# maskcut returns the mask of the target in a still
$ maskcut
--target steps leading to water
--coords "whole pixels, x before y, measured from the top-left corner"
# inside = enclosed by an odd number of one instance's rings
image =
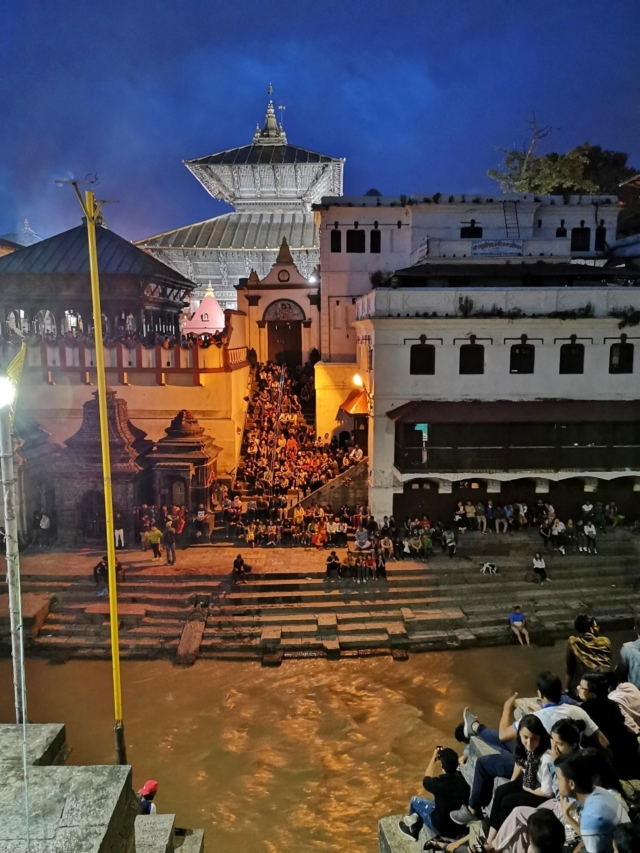
[[[602,544],[599,555],[552,555],[549,573],[553,582],[542,585],[523,582],[533,543],[525,537],[490,537],[491,543],[508,542],[510,553],[493,560],[500,567],[498,576],[480,575],[477,550],[489,537],[476,536],[465,543],[475,553],[453,559],[437,554],[427,562],[389,562],[386,579],[357,584],[352,580],[327,580],[309,549],[299,548],[300,566],[307,564],[315,571],[253,572],[248,583],[234,588],[228,576],[204,572],[169,575],[154,567],[130,571],[118,587],[121,652],[123,657],[174,657],[186,622],[200,607],[206,620],[199,652],[201,657],[278,660],[299,655],[328,656],[409,652],[515,642],[506,620],[513,605],[519,603],[525,611],[533,641],[545,642],[567,635],[577,612],[593,612],[605,629],[630,627],[635,615],[640,576],[640,542],[629,535],[618,534]],[[31,653],[68,657],[100,657],[109,655],[108,602],[96,597],[94,585],[85,576],[23,574],[23,591],[53,594],[54,601],[39,634],[30,647]]]

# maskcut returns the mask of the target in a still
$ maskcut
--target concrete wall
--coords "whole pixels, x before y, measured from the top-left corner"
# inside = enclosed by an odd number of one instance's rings
[[[338,433],[343,430],[351,431],[353,427],[353,418],[338,409],[354,388],[353,377],[357,370],[357,366],[353,363],[342,364],[338,363],[326,363],[322,361],[315,364],[316,411],[316,431],[318,435]]]

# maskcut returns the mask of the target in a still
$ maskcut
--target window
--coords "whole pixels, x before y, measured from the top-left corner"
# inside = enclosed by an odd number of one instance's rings
[[[484,374],[484,346],[476,344],[468,344],[460,347],[459,373],[464,375],[477,374]]]
[[[614,344],[610,347],[609,374],[628,374],[633,373],[634,349],[634,345],[627,343],[622,343],[618,344]]]
[[[483,231],[482,227],[477,226],[475,220],[471,219],[468,226],[462,226],[460,230],[460,238],[479,238],[483,236]]]
[[[595,237],[594,250],[604,252],[606,249],[606,229],[604,226],[604,220],[600,220],[600,223],[595,232]]]
[[[435,346],[426,344],[411,345],[410,354],[410,374],[415,375],[433,375],[435,372]]]
[[[563,218],[560,223],[560,227],[556,228],[556,238],[567,238],[567,230],[565,226],[565,221]]]
[[[535,346],[528,344],[519,344],[511,346],[510,361],[510,373],[525,374],[534,374],[535,350]]]
[[[330,247],[331,253],[340,253],[342,250],[341,231],[337,229],[334,229],[330,232],[331,236],[331,242]]]
[[[370,233],[370,253],[381,253],[381,231],[375,227]]]
[[[560,351],[560,357],[559,374],[584,374],[584,344],[571,343],[562,345]]]
[[[571,252],[588,252],[590,249],[590,239],[591,229],[584,226],[584,221],[581,221],[580,226],[571,230]]]
[[[366,249],[365,247],[366,235],[365,231],[361,230],[349,229],[346,233],[346,253],[364,253]]]

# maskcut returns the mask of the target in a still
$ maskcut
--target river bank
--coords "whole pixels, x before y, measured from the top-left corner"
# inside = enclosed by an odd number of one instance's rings
[[[158,810],[176,813],[178,824],[205,828],[207,849],[228,853],[297,853],[303,851],[375,853],[378,817],[403,811],[410,796],[417,792],[431,751],[436,744],[455,745],[452,733],[467,703],[491,724],[496,724],[503,700],[512,690],[531,696],[537,671],[548,668],[563,672],[564,642],[550,647],[502,647],[419,654],[402,663],[387,657],[338,660],[291,660],[279,669],[262,668],[259,663],[200,661],[191,669],[180,669],[165,661],[124,661],[122,675],[128,760],[133,764],[136,788],[148,778],[159,780]],[[65,722],[72,764],[111,763],[113,759],[111,668],[107,661],[71,661],[61,666],[34,659],[27,661],[29,719],[35,722]],[[0,660],[0,722],[12,722],[11,661]],[[611,635],[617,650],[628,634]]]

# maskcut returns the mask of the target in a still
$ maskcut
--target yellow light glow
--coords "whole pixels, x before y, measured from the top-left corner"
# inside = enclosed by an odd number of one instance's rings
[[[362,377],[358,374],[356,373],[353,377],[353,383],[356,387],[361,388],[363,387],[363,382]]]

